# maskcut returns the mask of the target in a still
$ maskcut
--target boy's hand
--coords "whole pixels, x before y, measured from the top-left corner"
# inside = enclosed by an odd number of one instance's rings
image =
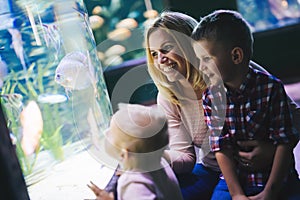
[[[249,198],[247,196],[243,195],[234,195],[236,196],[232,196],[232,200],[249,200]]]
[[[252,200],[276,200],[278,199],[277,195],[269,193],[264,190],[258,194],[254,196],[249,196],[249,199]]]
[[[255,171],[259,171],[262,169],[267,170],[265,169],[269,169],[272,165],[275,152],[276,148],[271,142],[267,142],[256,140],[251,140],[247,141],[238,141],[238,145],[242,146],[252,150],[248,152],[240,151],[239,152],[240,160],[239,158],[240,164],[241,164],[246,167],[248,167]]]
[[[112,192],[108,193],[107,191],[101,189],[91,181],[89,182],[91,183],[86,185],[93,191],[96,196],[96,200],[114,200],[114,196]]]

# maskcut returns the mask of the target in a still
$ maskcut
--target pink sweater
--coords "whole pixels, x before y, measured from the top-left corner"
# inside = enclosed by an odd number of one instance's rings
[[[178,106],[172,103],[165,98],[159,93],[158,94],[157,101],[158,105],[162,106],[166,114],[168,120],[169,128],[169,135],[170,139],[169,144],[169,150],[166,150],[171,160],[171,165],[174,171],[179,174],[182,173],[191,172],[193,168],[196,161],[202,163],[213,170],[218,171],[220,170],[214,155],[209,150],[208,135],[209,137],[208,129],[204,120],[204,115],[202,105],[202,100],[195,100],[187,99],[181,100],[181,107]],[[198,156],[196,159],[196,155]]]
[[[178,200],[182,200],[182,196],[177,179],[173,171],[170,167],[168,163],[162,158],[161,168],[155,171],[143,172],[137,172],[127,171],[123,173],[120,177],[118,181],[117,190],[119,200]]]

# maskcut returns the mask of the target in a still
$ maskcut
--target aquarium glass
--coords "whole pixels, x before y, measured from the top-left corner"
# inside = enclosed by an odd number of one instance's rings
[[[264,31],[270,30],[300,23],[300,0],[237,0],[238,11],[241,13],[250,24],[255,32]]]
[[[66,162],[73,156],[85,151],[96,160],[101,163],[101,141],[103,132],[108,126],[112,111],[104,79],[102,66],[99,59],[96,45],[84,2],[80,0],[18,0],[14,1],[6,0],[0,0],[0,71],[1,103],[4,108],[10,134],[18,156],[26,182],[29,188],[34,186],[54,173],[53,167],[60,163]],[[57,182],[45,189],[49,190],[61,183]],[[71,168],[78,169],[75,163]],[[79,173],[73,175],[74,181]]]
[[[96,1],[90,0],[85,0],[86,3],[90,21],[97,45],[97,52],[103,68],[106,69],[111,66],[119,65],[125,61],[140,58],[145,56],[145,52],[143,48],[143,38],[145,26],[151,22],[162,10],[164,1],[156,0],[100,0]]]

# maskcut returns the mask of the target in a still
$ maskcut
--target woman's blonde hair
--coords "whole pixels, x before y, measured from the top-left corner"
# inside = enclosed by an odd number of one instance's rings
[[[186,73],[186,79],[190,82],[193,89],[203,91],[205,87],[205,83],[201,74],[197,68],[199,65],[198,60],[192,47],[192,42],[190,37],[194,28],[197,24],[197,21],[193,18],[185,14],[177,12],[167,11],[161,12],[161,15],[146,29],[145,36],[145,40],[147,61],[148,71],[160,93],[165,97],[175,104],[180,105],[178,99],[175,95],[173,91],[169,87],[173,83],[169,82],[165,75],[158,70],[154,65],[153,59],[150,50],[149,37],[154,31],[158,29],[162,29],[172,37],[178,46],[178,48],[181,52],[181,56],[185,59]]]

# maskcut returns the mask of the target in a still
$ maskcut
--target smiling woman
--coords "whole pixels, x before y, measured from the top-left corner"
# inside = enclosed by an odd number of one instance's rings
[[[163,73],[167,78],[170,82],[179,81],[177,80],[184,79],[186,75],[186,68],[182,67],[185,62],[184,58],[182,56],[180,51],[176,45],[174,40],[167,32],[162,29],[158,29],[153,31],[151,35],[149,37],[149,43],[151,44],[150,49],[151,55],[152,55],[155,67]]]
[[[213,153],[209,151],[208,140],[209,133],[206,125],[203,111],[202,92],[207,86],[203,77],[202,73],[198,70],[199,64],[191,42],[190,35],[198,22],[186,14],[175,12],[165,11],[147,28],[145,38],[148,70],[158,90],[157,103],[162,106],[167,116],[169,127],[170,142],[169,149],[165,151],[164,155],[175,172],[179,181],[184,199],[198,199],[200,195],[202,199],[211,199],[211,195],[219,179],[220,173],[220,169]],[[244,142],[253,151],[247,152],[239,151],[239,160],[246,161],[246,163],[253,163],[253,167],[260,167],[258,163],[270,164],[272,159],[270,155],[273,155],[273,145],[259,141],[254,140]],[[217,53],[213,51],[207,53],[208,57],[204,54],[199,55],[202,68],[209,64],[209,60]],[[170,81],[168,71],[178,70],[182,77]],[[262,71],[266,71],[261,67],[255,65],[254,68]],[[185,68],[186,73],[182,73],[181,68]],[[210,50],[215,50],[216,47],[212,45]],[[171,42],[172,48],[167,47]],[[253,62],[247,63],[252,66]]]

